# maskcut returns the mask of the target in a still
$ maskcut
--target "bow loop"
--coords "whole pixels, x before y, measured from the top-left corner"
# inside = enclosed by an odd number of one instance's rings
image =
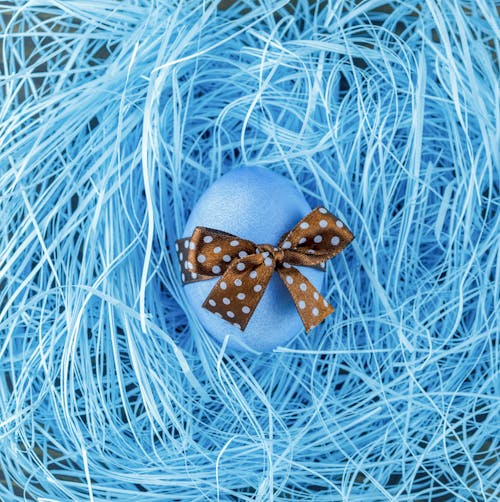
[[[182,280],[184,284],[219,277],[202,306],[244,331],[262,297],[275,269],[293,298],[303,323],[307,331],[318,324],[334,310],[316,289],[312,283],[293,265],[324,268],[325,262],[343,250],[354,238],[343,222],[322,207],[318,207],[299,221],[292,230],[283,235],[277,245],[258,244],[223,231],[197,226],[190,237],[176,240],[176,249],[181,267]]]
[[[212,278],[220,275],[225,272],[233,260],[245,257],[256,252],[256,245],[250,241],[226,232],[205,227],[196,227],[190,238],[183,238],[176,241],[176,248],[181,266],[183,283],[189,283]]]
[[[278,246],[286,250],[286,258],[288,262],[297,265],[317,266],[324,263],[338,254],[351,242],[354,237],[342,221],[322,207],[317,207],[296,224],[292,230],[281,237]]]

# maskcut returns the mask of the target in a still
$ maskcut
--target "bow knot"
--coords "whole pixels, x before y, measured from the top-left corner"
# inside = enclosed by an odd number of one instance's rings
[[[256,248],[257,253],[261,254],[263,263],[267,258],[271,259],[277,265],[281,264],[284,260],[284,251],[281,247],[272,246],[268,244],[259,244]]]
[[[335,310],[295,266],[306,266],[324,269],[325,263],[345,248],[354,238],[343,222],[331,214],[324,208],[318,207],[305,216],[293,229],[282,236],[277,245],[259,244],[222,231],[203,227],[196,227],[191,237],[176,240],[176,248],[181,266],[183,284],[220,277],[203,304],[204,308],[219,315],[239,328],[244,330],[260,300],[274,271],[278,273],[293,299],[307,332]]]

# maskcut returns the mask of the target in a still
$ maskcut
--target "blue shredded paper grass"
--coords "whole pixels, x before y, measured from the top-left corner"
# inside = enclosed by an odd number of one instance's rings
[[[219,6],[213,1],[26,1],[0,3],[0,499],[7,501],[127,500],[466,501],[499,499],[499,216],[499,4],[493,1],[243,1]],[[349,224],[357,240],[328,266],[328,297],[337,311],[309,336],[302,334],[287,346],[267,354],[229,353],[212,340],[193,316],[183,293],[173,245],[199,195],[222,174],[243,164],[260,165],[290,178],[312,204],[331,208]]]

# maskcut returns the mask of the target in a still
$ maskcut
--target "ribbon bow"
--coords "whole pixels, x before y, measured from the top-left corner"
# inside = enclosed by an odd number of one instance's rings
[[[191,237],[176,240],[176,248],[181,266],[183,283],[185,284],[222,276],[214,286],[202,306],[212,312],[217,314],[243,331],[246,327],[253,313],[264,293],[274,271],[276,270],[293,299],[307,332],[333,312],[333,308],[295,266],[306,266],[324,269],[325,263],[344,249],[354,237],[345,224],[322,207],[318,207],[305,216],[293,229],[283,235],[276,246],[265,244],[257,244],[225,232],[204,227],[196,227]]]

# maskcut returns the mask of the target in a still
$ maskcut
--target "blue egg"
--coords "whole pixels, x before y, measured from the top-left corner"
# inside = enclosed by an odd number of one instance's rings
[[[292,229],[311,209],[304,197],[289,180],[266,169],[258,167],[242,167],[229,172],[213,183],[201,197],[193,209],[182,236],[189,237],[197,225],[225,231],[258,244],[277,244],[281,236]],[[300,332],[305,332],[301,320],[291,296],[275,271],[262,298],[244,332],[202,307],[203,303],[218,279],[211,279],[185,285],[185,292],[193,311],[207,331],[221,343],[228,336],[228,347],[261,351],[269,351],[288,342]],[[324,274],[321,270],[305,267],[297,267],[321,293],[323,288]]]

